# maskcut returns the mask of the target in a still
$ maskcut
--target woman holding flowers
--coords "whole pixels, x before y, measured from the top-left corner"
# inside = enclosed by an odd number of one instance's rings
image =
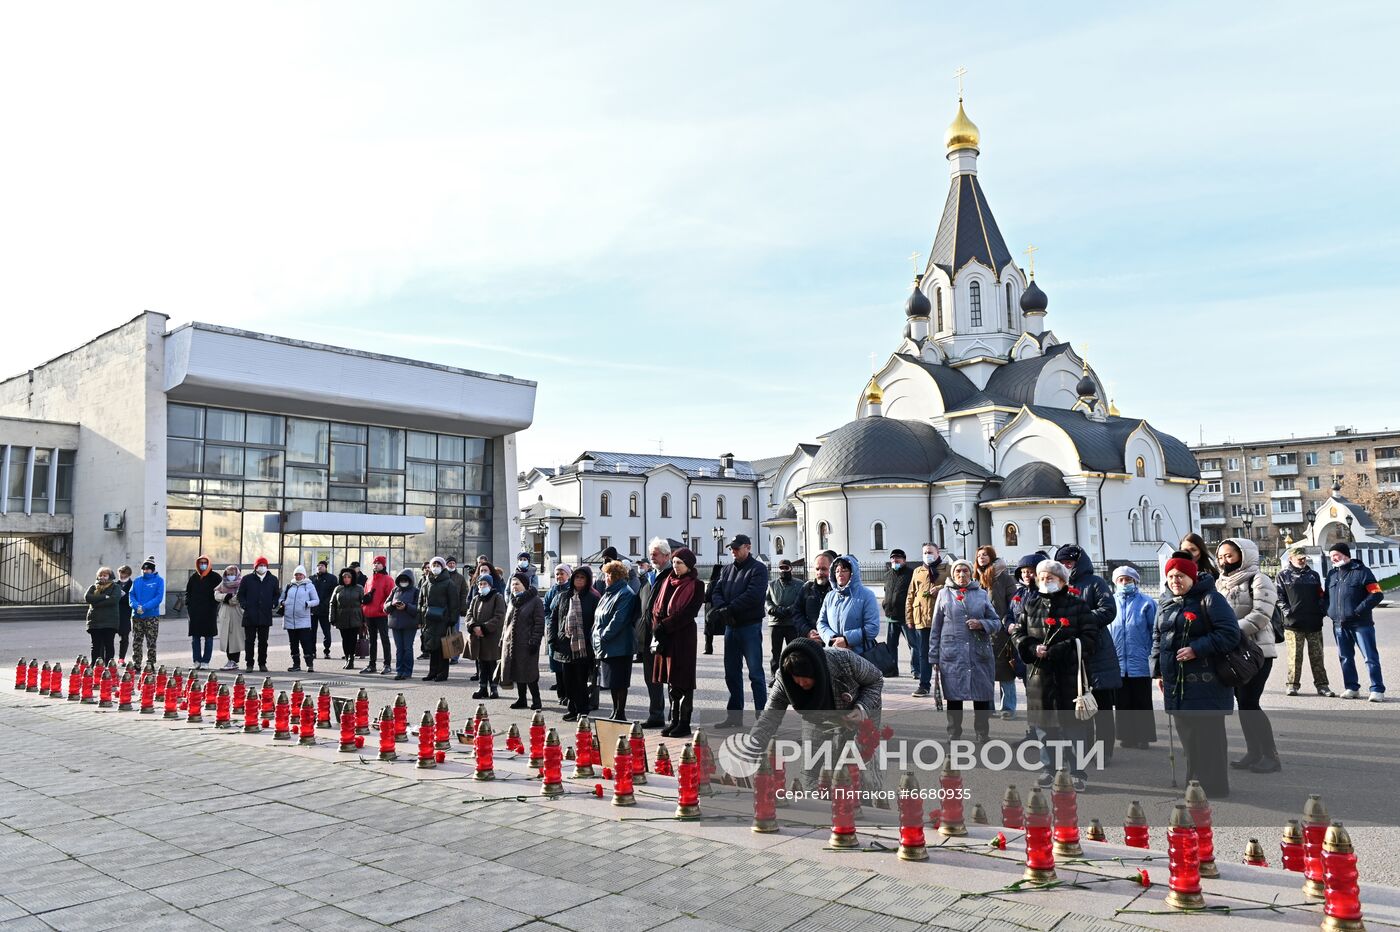
[[[1165,565],[1166,592],[1161,596],[1151,657],[1152,674],[1164,696],[1164,706],[1180,734],[1187,761],[1187,779],[1197,779],[1211,800],[1229,796],[1225,718],[1234,707],[1234,691],[1220,682],[1215,670],[1215,660],[1235,648],[1242,634],[1231,604],[1217,592],[1211,575],[1200,573],[1197,562],[1187,552],[1177,551]]]
[[[1069,592],[1069,570],[1056,560],[1042,560],[1035,569],[1039,595],[1022,610],[1020,627],[1012,643],[1027,667],[1027,699],[1028,721],[1041,745],[1039,787],[1048,788],[1054,780],[1056,749],[1049,742],[1073,742],[1075,746],[1065,750],[1065,762],[1070,769],[1076,790],[1083,791],[1087,781],[1082,760],[1084,725],[1075,718],[1075,700],[1080,691],[1080,666],[1098,646],[1098,631],[1087,604],[1078,596]]]
[[[948,732],[951,740],[959,740],[962,735],[964,701],[972,701],[974,710],[974,728],[977,744],[988,741],[991,710],[996,682],[995,670],[996,664],[992,638],[1001,626],[997,611],[987,590],[980,585],[968,560],[958,560],[952,564],[949,583],[939,591],[934,608],[928,661],[938,667],[948,709]]]

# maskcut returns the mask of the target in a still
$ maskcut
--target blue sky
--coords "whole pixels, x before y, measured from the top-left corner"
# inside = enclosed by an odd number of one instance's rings
[[[1037,244],[1037,279],[1051,298],[1047,325],[1087,351],[1122,409],[1194,442],[1324,432],[1336,425],[1400,428],[1388,365],[1400,336],[1397,88],[1392,74],[1400,7],[1376,3],[1106,5],[858,3],[247,3],[231,6],[141,3],[11,7],[0,35],[0,78],[9,89],[0,177],[3,306],[22,315],[8,369],[23,370],[144,309],[515,375],[540,382],[535,427],[521,438],[521,466],[566,462],[586,447],[697,455],[772,456],[850,419],[874,351],[883,358],[898,342],[913,250],[927,255],[949,181],[941,137],[957,106],[953,69],[966,66],[967,111],[983,132],[980,178],[1012,252]]]

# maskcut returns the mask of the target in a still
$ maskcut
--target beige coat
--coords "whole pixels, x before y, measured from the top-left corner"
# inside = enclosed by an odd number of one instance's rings
[[[1271,620],[1278,597],[1276,586],[1266,574],[1260,571],[1258,547],[1254,542],[1244,538],[1231,538],[1226,541],[1234,544],[1243,555],[1240,569],[1216,579],[1216,589],[1227,601],[1237,617],[1241,631],[1253,638],[1266,658],[1276,658],[1277,654]]]
[[[927,629],[932,627],[934,611],[938,593],[948,581],[949,573],[949,563],[940,560],[932,574],[928,565],[922,563],[915,569],[906,598],[905,615],[906,624],[912,629]]]

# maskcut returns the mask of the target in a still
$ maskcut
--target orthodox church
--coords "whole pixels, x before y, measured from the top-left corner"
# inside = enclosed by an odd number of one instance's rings
[[[1047,328],[1048,294],[1012,259],[977,174],[980,132],[966,114],[961,99],[944,141],[952,178],[927,263],[904,306],[903,338],[856,398],[853,420],[793,451],[771,477],[765,553],[794,559],[829,549],[856,554],[863,561],[882,562],[896,546],[913,554],[926,541],[936,542],[956,555],[971,554],[979,544],[992,543],[1008,559],[1074,542],[1086,549],[1102,572],[1109,562],[1156,566],[1159,553],[1199,525],[1199,471],[1187,445],[1138,418],[1122,416],[1105,394],[1102,380],[1081,354]]]

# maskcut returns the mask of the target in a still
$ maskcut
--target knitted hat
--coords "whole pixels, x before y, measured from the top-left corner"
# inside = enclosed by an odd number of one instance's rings
[[[269,562],[266,557],[260,556],[255,559],[254,568],[261,566],[268,566]]]
[[[1194,560],[1175,556],[1168,560],[1164,568],[1164,576],[1174,571],[1178,571],[1188,576],[1193,581],[1197,579],[1198,573],[1198,567]]]
[[[1339,552],[1350,559],[1352,554],[1348,543],[1344,541],[1340,541],[1329,546],[1329,552]]]
[[[1037,563],[1036,569],[1037,575],[1042,572],[1050,573],[1059,577],[1067,584],[1069,581],[1070,573],[1066,567],[1057,560],[1044,559]]]
[[[1083,555],[1082,549],[1076,544],[1065,544],[1058,548],[1055,553],[1055,560],[1062,563],[1067,561],[1074,562],[1078,561]]]
[[[1134,567],[1124,565],[1119,567],[1113,571],[1111,579],[1116,582],[1120,577],[1125,577],[1140,585],[1141,579],[1139,572]]]
[[[528,573],[524,572],[518,572],[512,575],[513,580],[520,581],[524,589],[528,590],[531,586],[531,581]]]
[[[1019,570],[1028,568],[1034,571],[1044,558],[1042,554],[1033,552],[1024,556],[1019,560],[1016,568],[1019,576]]]

